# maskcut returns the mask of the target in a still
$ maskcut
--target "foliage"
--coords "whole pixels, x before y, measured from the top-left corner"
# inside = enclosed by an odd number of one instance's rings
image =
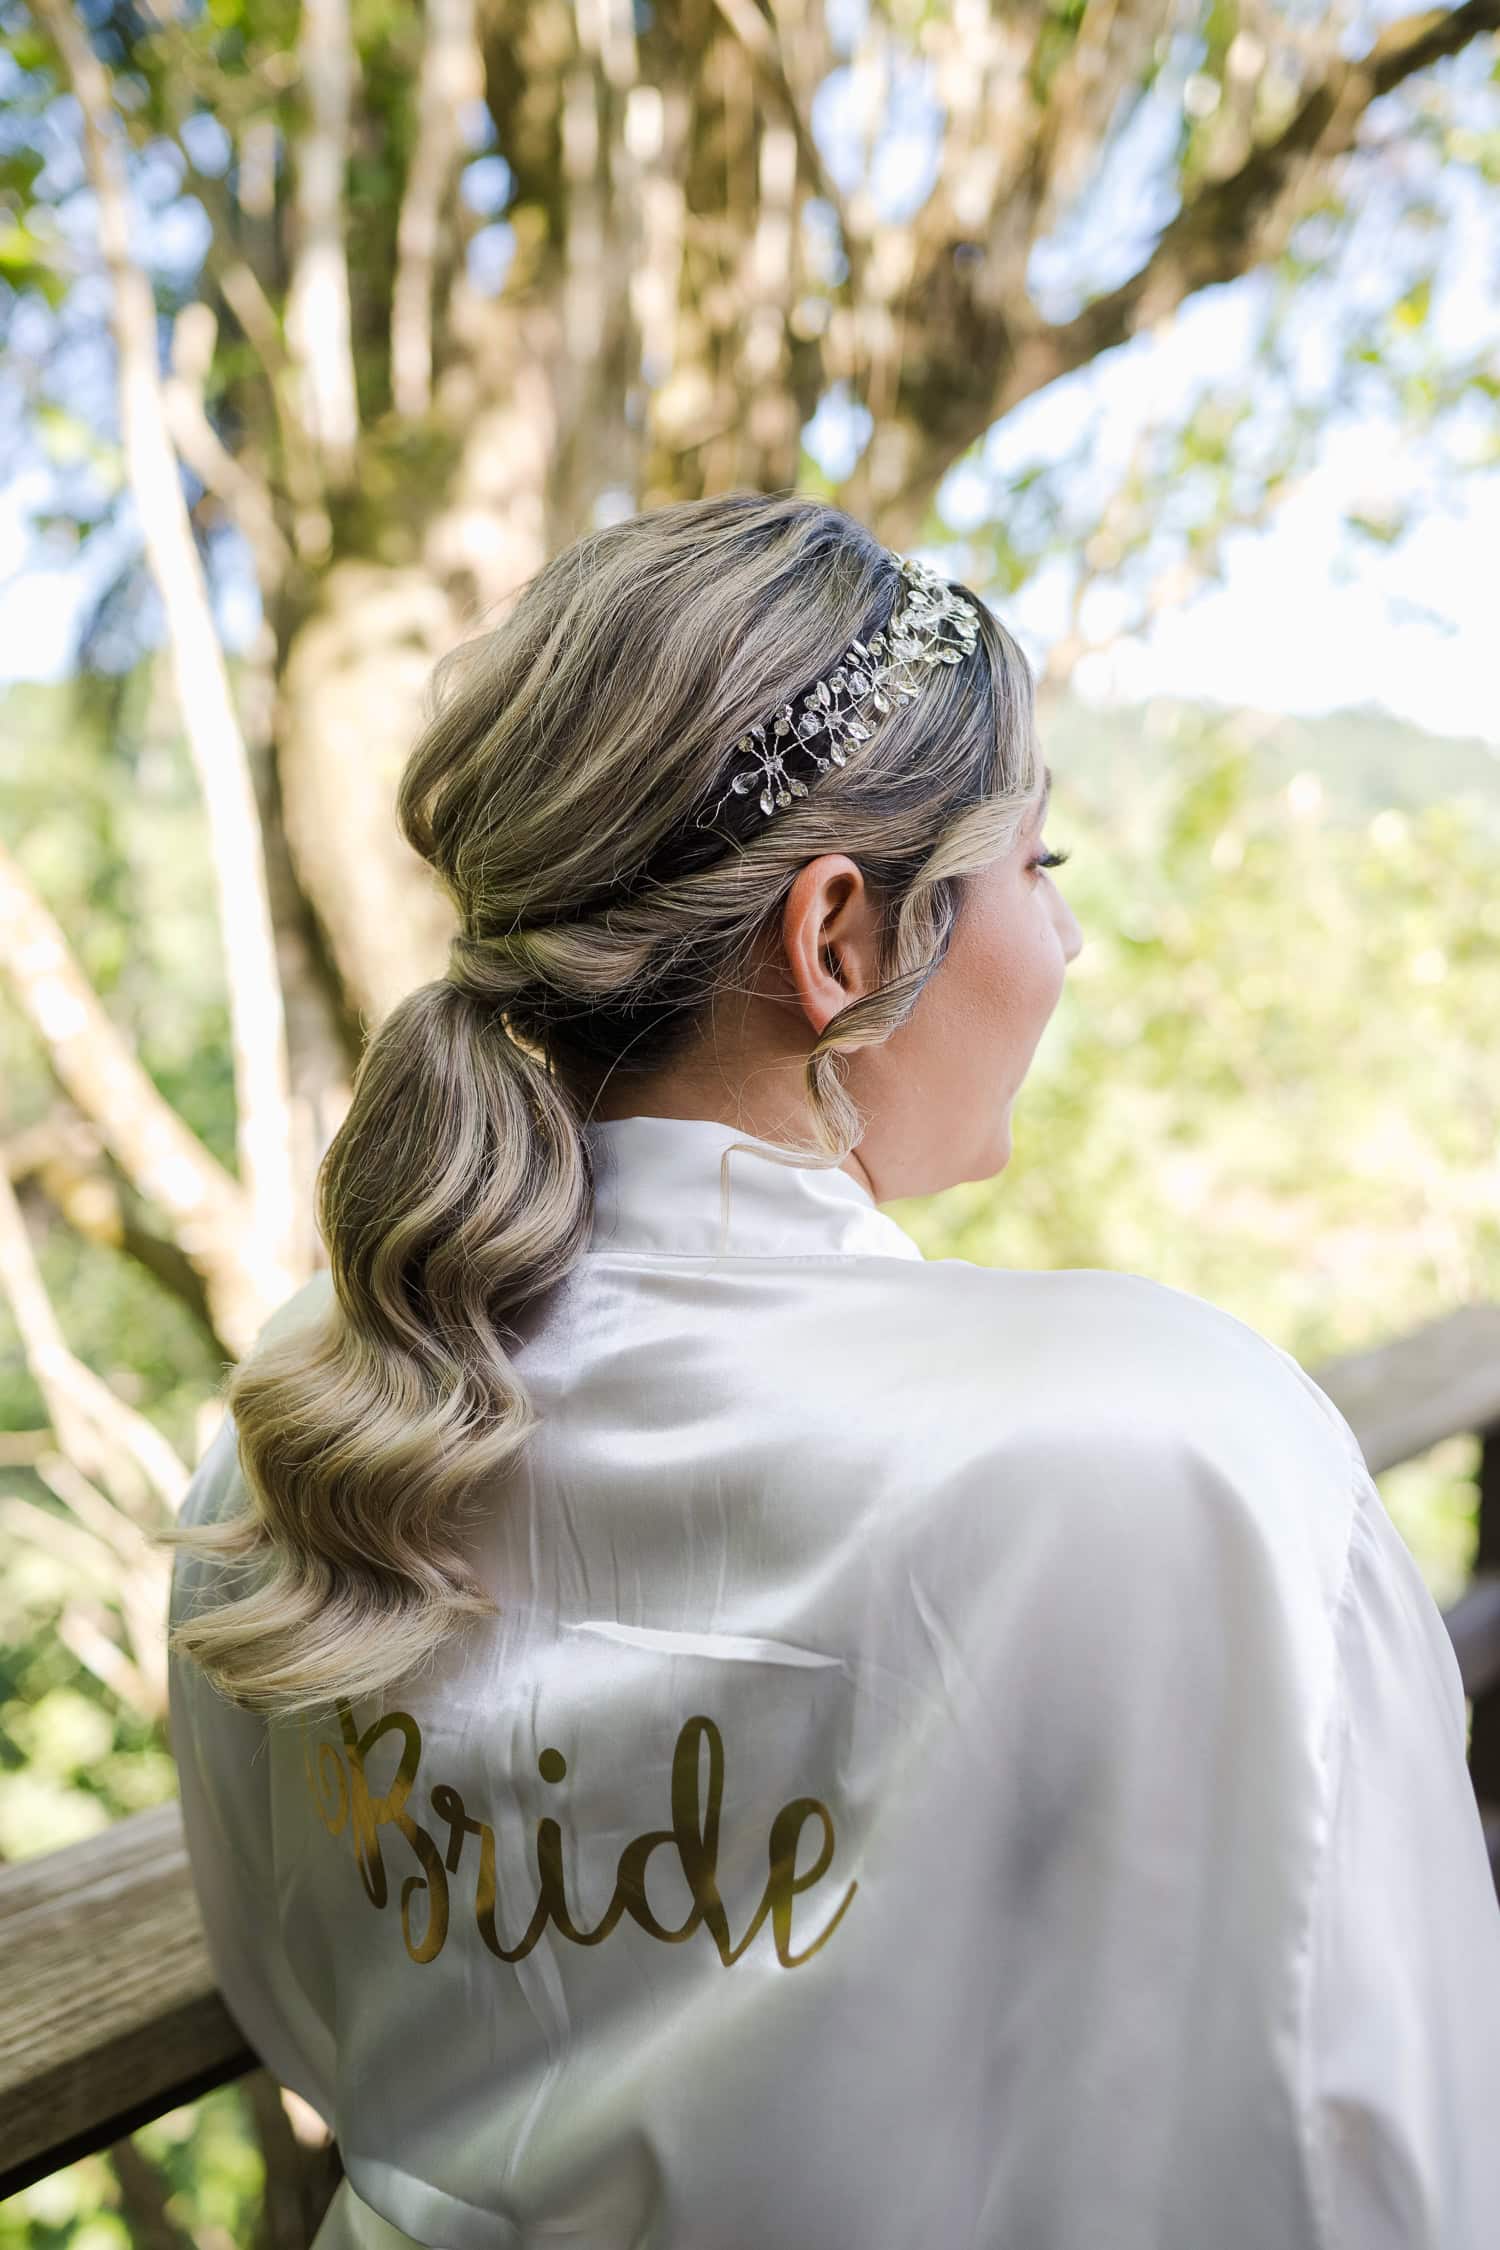
[[[182,2250],[244,2250],[254,2239],[264,2191],[264,2165],[246,2120],[244,2099],[240,2089],[228,2086],[158,2118],[131,2138],[162,2176],[166,2219],[181,2231]],[[0,2203],[0,2250],[127,2250],[153,2239],[135,2222],[109,2153],[77,2161]]]

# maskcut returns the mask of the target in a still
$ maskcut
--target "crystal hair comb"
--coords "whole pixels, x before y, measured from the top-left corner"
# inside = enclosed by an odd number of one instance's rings
[[[806,751],[818,773],[847,763],[851,752],[870,737],[898,699],[914,700],[921,682],[919,667],[958,663],[977,646],[978,633],[973,600],[922,562],[893,554],[906,583],[906,597],[888,624],[867,643],[855,638],[835,668],[793,703],[784,704],[772,718],[752,725],[735,746],[752,760],[711,808],[715,816],[730,794],[744,795],[760,784],[759,805],[766,816],[809,792],[807,782],[785,770],[784,756],[795,747]],[[943,637],[951,629],[957,644]]]

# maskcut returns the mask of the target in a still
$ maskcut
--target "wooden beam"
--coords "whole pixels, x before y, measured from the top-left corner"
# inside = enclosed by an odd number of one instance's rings
[[[216,1992],[191,1881],[176,1801],[123,1820],[79,1844],[0,1867],[0,1953],[6,1962],[6,2005],[0,2016],[0,2198],[259,2066]]]
[[[1390,1342],[1340,1357],[1309,1371],[1355,1430],[1372,1475],[1417,1456],[1456,1433],[1484,1431],[1500,1424],[1500,1304],[1479,1303],[1465,1306]]]

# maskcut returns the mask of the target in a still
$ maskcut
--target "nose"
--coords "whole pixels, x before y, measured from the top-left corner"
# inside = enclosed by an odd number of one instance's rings
[[[1083,934],[1070,905],[1065,899],[1061,901],[1063,914],[1063,940],[1065,959],[1070,963],[1076,958],[1083,946]]]

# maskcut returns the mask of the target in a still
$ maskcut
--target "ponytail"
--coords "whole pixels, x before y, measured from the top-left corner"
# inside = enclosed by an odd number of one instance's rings
[[[178,1623],[169,1644],[234,1702],[282,1715],[376,1693],[430,1657],[461,1621],[498,1612],[465,1561],[457,1535],[463,1503],[512,1461],[537,1419],[507,1351],[507,1315],[566,1275],[588,1242],[593,1200],[589,1153],[574,1105],[543,1063],[510,1036],[492,997],[451,976],[416,988],[391,1011],[360,1062],[350,1108],[318,1171],[318,1225],[329,1252],[333,1293],[312,1321],[275,1324],[231,1376],[226,1390],[250,1508],[220,1523],[176,1527],[163,1541],[214,1561],[266,1566],[253,1588]]]

